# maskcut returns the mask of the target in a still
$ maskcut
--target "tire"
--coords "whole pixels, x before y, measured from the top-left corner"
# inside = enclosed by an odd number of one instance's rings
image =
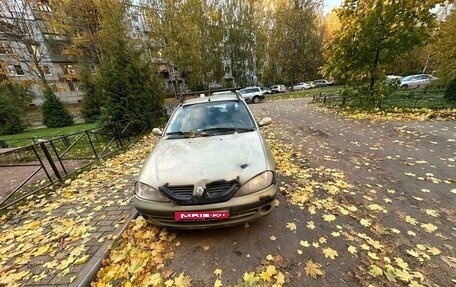
[[[260,102],[260,98],[258,96],[254,96],[252,99],[252,101],[255,105],[256,104]]]
[[[404,89],[408,89],[408,85],[406,84],[404,85],[402,85],[401,88]]]

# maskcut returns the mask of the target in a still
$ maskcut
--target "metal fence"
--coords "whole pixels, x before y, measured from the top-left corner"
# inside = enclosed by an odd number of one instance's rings
[[[138,130],[137,119],[122,121],[79,132],[50,139],[33,139],[33,144],[20,148],[10,147],[9,142],[3,141],[0,153],[0,211],[58,182],[62,182],[68,177],[80,171],[93,163],[113,154],[137,139],[142,135],[151,131],[155,124],[153,120],[159,115],[146,115],[140,119],[142,124]]]
[[[388,96],[380,98],[375,100],[375,106],[379,108],[392,108],[396,107],[401,108],[425,108],[442,109],[449,108],[454,109],[456,106],[456,100],[452,104],[444,100],[444,90],[436,90],[424,89],[422,90],[399,90]],[[360,103],[361,99],[356,95],[346,95],[341,91],[336,92],[322,92],[313,95],[312,103],[321,103],[327,106],[334,107],[341,107],[353,105],[354,101]]]

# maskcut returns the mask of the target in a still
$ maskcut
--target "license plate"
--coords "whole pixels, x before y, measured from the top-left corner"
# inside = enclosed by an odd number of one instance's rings
[[[175,220],[178,221],[196,221],[213,220],[217,220],[228,219],[229,217],[229,211],[225,210],[221,210],[219,211],[203,211],[181,212],[175,212]]]

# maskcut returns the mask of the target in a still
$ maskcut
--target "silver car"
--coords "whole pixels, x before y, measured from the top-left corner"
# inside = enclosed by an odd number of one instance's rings
[[[427,74],[419,74],[415,75],[412,75],[402,78],[400,82],[400,87],[405,89],[410,88],[423,88],[429,85],[436,80],[437,80],[437,78],[431,75]]]
[[[237,95],[206,97],[187,100],[177,107],[163,131],[155,127],[153,133],[162,136],[146,160],[135,185],[135,196],[132,204],[151,224],[179,228],[206,228],[237,225],[253,221],[270,213],[273,209],[273,203],[277,193],[275,163],[265,140],[259,131],[260,127],[271,124],[271,118],[263,118],[258,124],[254,119],[245,101]]]

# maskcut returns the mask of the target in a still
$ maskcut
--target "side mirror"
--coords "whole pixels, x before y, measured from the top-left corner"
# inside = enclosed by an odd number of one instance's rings
[[[266,117],[264,118],[258,123],[260,127],[266,126],[271,124],[272,123],[272,119],[270,117]]]
[[[162,131],[160,128],[153,128],[152,132],[154,135],[161,136],[163,132]]]

